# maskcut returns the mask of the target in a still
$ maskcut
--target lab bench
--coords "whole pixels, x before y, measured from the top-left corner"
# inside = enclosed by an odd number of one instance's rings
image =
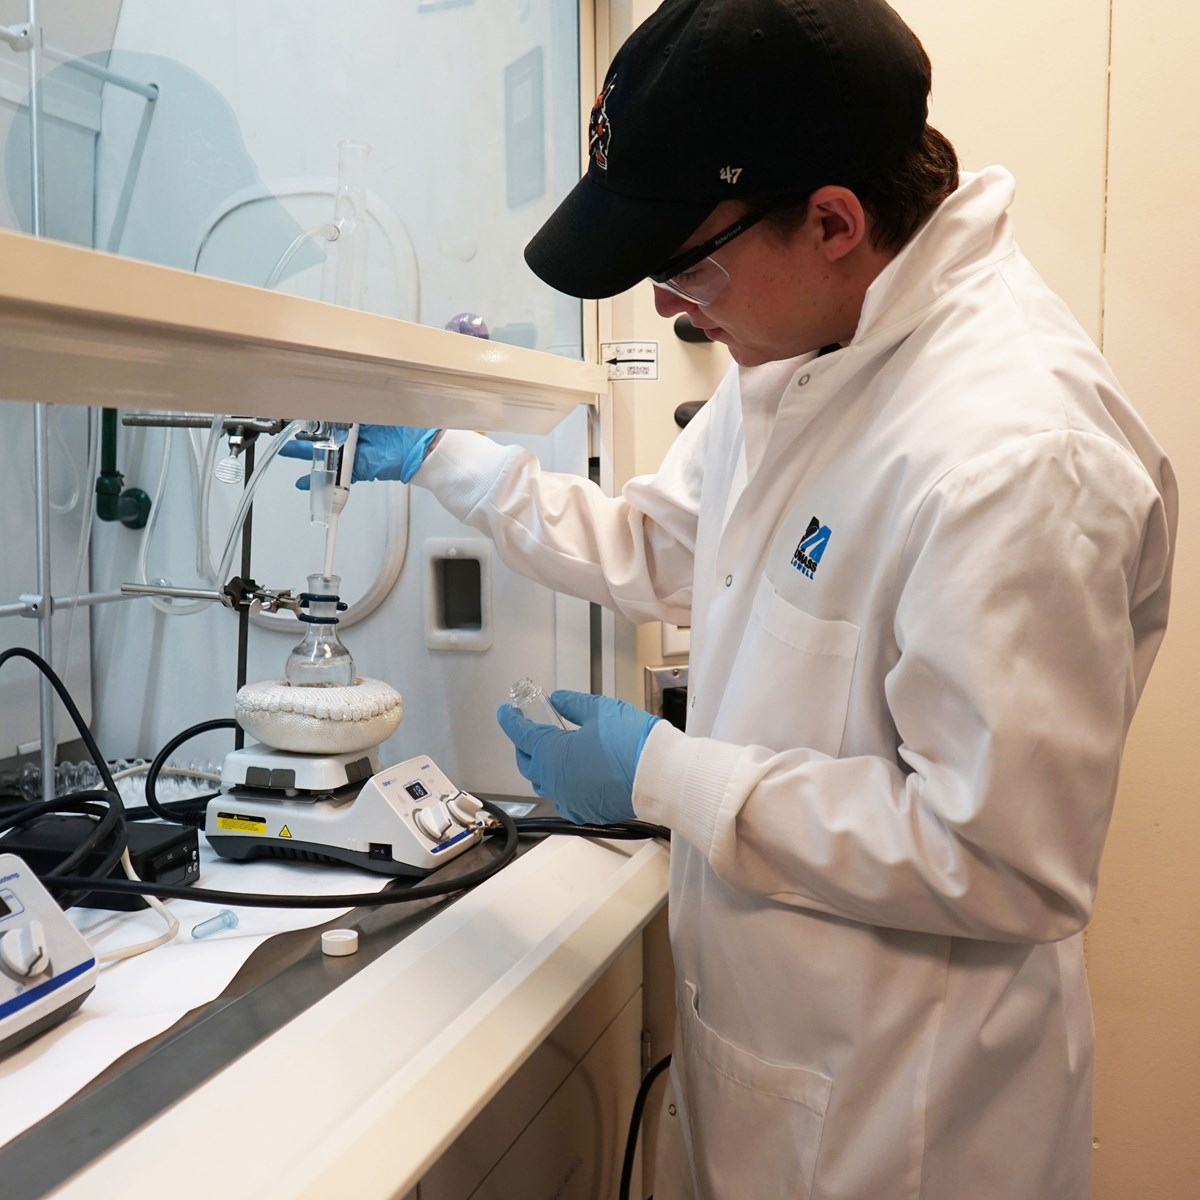
[[[456,898],[360,909],[331,923],[359,930],[359,950],[354,956],[330,957],[321,952],[321,927],[276,935],[259,947],[219,998],[189,1013],[166,1033],[130,1052],[54,1113],[0,1149],[4,1200],[64,1200],[192,1198],[352,1197],[356,1200],[460,1200],[512,1196],[512,1178],[522,1179],[522,1195],[613,1195],[632,1102],[642,1072],[643,930],[660,921],[667,890],[668,849],[662,843],[552,836],[532,844],[498,874]],[[477,869],[494,850],[486,843],[439,870],[439,880]]]

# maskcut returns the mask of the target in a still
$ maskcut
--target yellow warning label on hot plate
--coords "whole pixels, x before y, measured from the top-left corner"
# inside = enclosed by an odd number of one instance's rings
[[[292,835],[287,825],[284,825],[281,829],[279,835],[282,838],[292,838]]]
[[[216,819],[217,828],[224,831],[244,833],[263,834],[267,833],[267,823],[259,817],[223,812],[218,812]]]

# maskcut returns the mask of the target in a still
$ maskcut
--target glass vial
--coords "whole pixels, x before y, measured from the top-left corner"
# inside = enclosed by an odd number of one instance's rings
[[[559,713],[554,709],[544,690],[529,677],[524,677],[510,687],[510,703],[528,719],[536,723],[557,725],[566,729],[566,725]]]
[[[285,674],[287,682],[293,686],[312,687],[336,687],[353,686],[356,679],[355,663],[349,651],[341,642],[337,633],[338,613],[348,607],[339,600],[340,576],[311,573],[308,577],[308,591],[300,596],[305,611],[297,616],[307,626],[304,638],[292,651],[286,663]]]

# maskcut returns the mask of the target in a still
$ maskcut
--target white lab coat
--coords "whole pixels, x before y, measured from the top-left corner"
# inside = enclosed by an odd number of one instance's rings
[[[687,735],[661,722],[647,739],[634,786],[637,815],[673,828],[670,909],[679,1016],[672,1074],[676,1115],[664,1117],[656,1200],[1086,1200],[1090,1192],[1092,1028],[1082,953],[1125,735],[1165,627],[1177,500],[1170,467],[1088,338],[1015,247],[1009,226],[1012,178],[994,167],[964,182],[871,286],[854,341],[834,353],[732,372],[668,453],[661,470],[609,499],[581,481],[542,473],[534,457],[466,433],[448,434],[416,478],[465,521],[492,534],[505,561],[541,580],[634,617],[692,623]]]

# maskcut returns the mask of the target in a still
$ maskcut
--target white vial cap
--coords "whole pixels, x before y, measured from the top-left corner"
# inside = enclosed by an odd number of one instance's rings
[[[322,932],[322,949],[324,954],[331,956],[345,956],[355,954],[358,948],[358,931],[351,929],[334,929]]]

